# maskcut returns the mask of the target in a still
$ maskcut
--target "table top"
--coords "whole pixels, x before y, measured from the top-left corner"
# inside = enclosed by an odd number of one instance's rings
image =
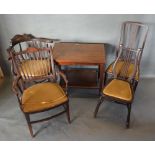
[[[105,53],[104,44],[98,43],[56,43],[54,47],[53,53],[55,61],[61,65],[73,65],[80,64],[91,65],[104,64],[105,62]]]

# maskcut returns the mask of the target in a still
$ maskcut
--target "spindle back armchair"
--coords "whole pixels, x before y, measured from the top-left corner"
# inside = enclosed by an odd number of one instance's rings
[[[67,118],[70,124],[69,104],[69,100],[67,94],[67,86],[68,82],[65,75],[61,72],[57,70],[55,70],[55,64],[53,59],[52,48],[48,47],[36,48],[38,47],[29,47],[25,50],[18,52],[11,52],[12,65],[16,68],[16,76],[12,87],[18,99],[20,108],[24,114],[27,121],[30,132],[32,137],[36,136],[35,135],[32,129],[32,125],[33,123],[37,123],[42,121],[46,121],[52,118],[62,114],[65,113],[67,114]],[[42,112],[50,110],[61,106],[65,109],[64,110],[52,116],[38,120],[32,121],[30,119],[30,114],[33,114]],[[57,82],[57,80],[60,75],[64,80],[66,84],[65,92],[61,87]],[[36,84],[36,83],[39,79],[39,83]]]

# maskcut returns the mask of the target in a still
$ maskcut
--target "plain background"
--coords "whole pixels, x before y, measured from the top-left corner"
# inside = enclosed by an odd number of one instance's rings
[[[28,15],[20,14],[22,15],[12,14],[8,15],[0,15],[0,64],[3,70],[6,75],[10,75],[10,65],[8,61],[8,56],[6,50],[9,46],[10,40],[13,36],[17,34],[30,33],[38,37],[42,37],[57,38],[63,41],[70,41],[93,42],[99,42],[108,44],[106,49],[107,61],[107,65],[113,60],[115,55],[114,48],[118,43],[120,35],[120,30],[122,22],[127,21],[136,21],[143,22],[149,25],[149,31],[147,40],[142,59],[141,66],[141,77],[155,77],[155,60],[154,62],[155,55],[155,50],[154,52],[155,44],[155,15],[131,14],[107,15],[109,14],[49,14],[43,15],[39,14],[35,15],[27,14]]]

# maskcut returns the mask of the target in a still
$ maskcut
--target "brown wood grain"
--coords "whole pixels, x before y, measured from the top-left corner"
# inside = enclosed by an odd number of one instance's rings
[[[92,74],[92,72],[87,73],[87,71],[84,73],[83,71],[83,73],[79,71],[78,72],[72,71],[71,70],[66,72],[66,74],[68,77],[69,82],[69,86],[74,87],[84,88],[85,87],[94,88],[98,88],[99,90],[99,92],[101,92],[103,84],[104,76],[104,70],[106,57],[105,59],[105,53],[104,44],[100,43],[84,43],[66,42],[60,43],[56,43],[53,50],[53,55],[55,60],[59,66],[67,65],[65,66],[74,65],[78,65],[82,66],[83,65],[90,66],[95,65],[98,67],[98,71],[99,79],[97,79],[97,76],[93,76],[96,74]],[[98,84],[96,81],[96,80],[99,82]],[[89,77],[86,75],[87,74],[89,75]]]
[[[105,55],[104,44],[99,44],[81,43],[56,43],[53,51],[54,57],[54,58],[58,64],[63,65],[72,65],[81,64],[85,65],[89,64],[93,65],[104,64],[105,62]]]
[[[68,70],[64,70],[65,75],[66,74],[68,81],[68,83],[69,87],[84,88],[99,88],[98,83],[97,85],[98,81],[97,70],[87,69],[72,69]],[[61,84],[64,85],[64,84],[63,80]]]

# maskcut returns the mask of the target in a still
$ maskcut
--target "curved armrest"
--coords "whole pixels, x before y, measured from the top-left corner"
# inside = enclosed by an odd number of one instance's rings
[[[21,109],[22,111],[21,104],[22,104],[21,101],[21,96],[23,91],[22,90],[20,87],[19,81],[21,78],[21,76],[17,76],[13,82],[12,87],[13,92],[16,94],[18,101]]]
[[[67,95],[68,87],[68,81],[66,75],[61,71],[56,72],[62,77],[65,83],[65,91]]]
[[[13,82],[12,87],[13,92],[18,96],[19,96],[19,92],[21,92],[21,88],[19,88],[19,81],[21,78],[21,76],[17,76]]]

